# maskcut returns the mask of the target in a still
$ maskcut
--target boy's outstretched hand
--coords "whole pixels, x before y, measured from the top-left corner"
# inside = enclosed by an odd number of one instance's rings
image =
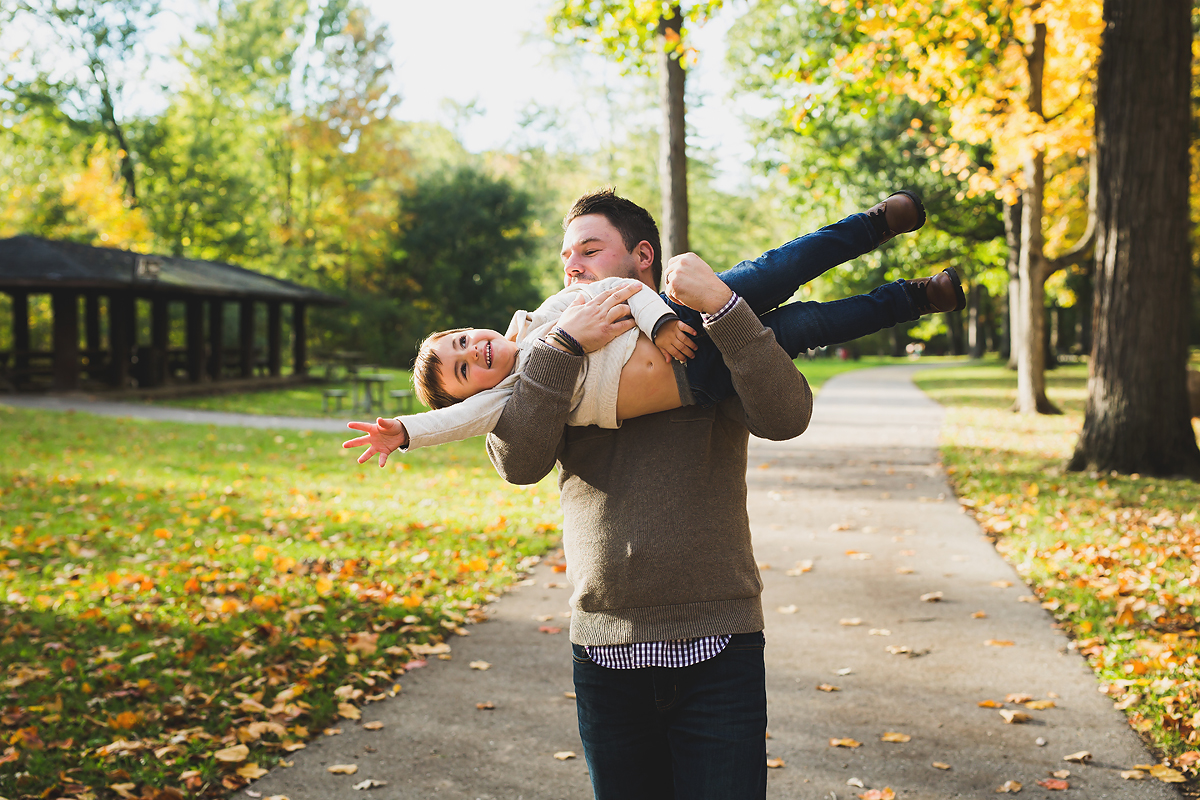
[[[367,450],[358,457],[357,462],[363,464],[377,452],[379,467],[385,466],[388,456],[397,449],[408,446],[408,434],[401,420],[387,418],[377,418],[375,423],[351,421],[346,424],[349,428],[364,432],[366,435],[343,442],[343,448],[352,448],[367,444]]]
[[[696,333],[694,329],[679,320],[669,320],[661,325],[654,339],[654,343],[667,358],[685,362],[694,356],[697,348],[692,338]]]

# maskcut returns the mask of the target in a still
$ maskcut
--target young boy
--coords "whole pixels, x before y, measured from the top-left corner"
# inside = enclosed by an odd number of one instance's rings
[[[864,214],[859,213],[718,275],[734,292],[730,307],[741,295],[792,358],[808,349],[846,342],[934,311],[955,311],[966,306],[958,275],[950,268],[931,278],[885,284],[870,293],[829,303],[798,302],[780,306],[803,284],[837,264],[868,251],[897,234],[918,229],[925,221],[924,210],[915,194],[901,190]],[[447,443],[490,432],[502,412],[529,349],[539,340],[583,357],[583,349],[555,323],[569,305],[621,285],[623,279],[611,278],[593,283],[574,285],[551,297],[534,312],[517,311],[505,335],[490,330],[460,329],[432,334],[422,343],[413,372],[418,396],[434,410],[402,418],[390,425],[351,422],[348,426],[369,434],[343,443],[346,448],[370,444],[360,461],[379,451],[381,466],[391,450]],[[695,403],[711,406],[734,393],[731,378],[717,348],[704,336],[694,339],[703,322],[700,314],[644,287],[627,301],[637,326],[588,356],[576,388],[568,425],[617,428],[624,419]],[[661,368],[635,353],[641,337],[652,340],[665,357],[686,363],[687,386],[677,383],[675,370]]]

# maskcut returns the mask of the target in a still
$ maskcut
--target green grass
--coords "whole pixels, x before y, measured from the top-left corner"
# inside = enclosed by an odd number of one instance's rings
[[[943,460],[960,499],[1067,632],[1095,671],[1102,688],[1128,715],[1131,725],[1178,768],[1193,775],[1200,748],[1200,681],[1196,673],[1200,650],[1194,585],[1200,580],[1200,485],[1190,481],[1070,472],[1064,470],[1081,428],[1086,397],[1086,365],[1066,365],[1047,372],[1047,395],[1065,414],[1058,416],[1016,415],[1009,410],[1016,395],[1016,374],[995,361],[918,373],[916,384],[948,408],[943,430]]]
[[[0,720],[0,798],[77,798],[224,796],[332,723],[351,724],[361,706],[399,690],[400,675],[462,624],[558,539],[561,519],[552,478],[532,487],[511,487],[496,477],[477,440],[407,454],[384,469],[358,465],[338,435],[217,428],[76,415],[54,416],[0,406],[0,691],[5,695]],[[235,761],[219,761],[214,754],[244,743],[249,753]]]

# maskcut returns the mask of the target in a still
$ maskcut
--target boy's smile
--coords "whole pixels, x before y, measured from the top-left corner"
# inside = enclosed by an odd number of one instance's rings
[[[518,347],[514,342],[505,338],[496,331],[484,329],[472,329],[447,335],[435,343],[431,349],[440,358],[439,373],[443,387],[455,398],[464,399],[487,389],[494,388],[515,369]]]

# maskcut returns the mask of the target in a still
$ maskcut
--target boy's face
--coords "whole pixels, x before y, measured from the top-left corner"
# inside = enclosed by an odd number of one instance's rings
[[[431,348],[438,356],[441,362],[438,368],[442,385],[450,395],[458,399],[464,399],[487,389],[493,388],[515,369],[518,346],[495,331],[484,329],[471,329],[442,337]]]

